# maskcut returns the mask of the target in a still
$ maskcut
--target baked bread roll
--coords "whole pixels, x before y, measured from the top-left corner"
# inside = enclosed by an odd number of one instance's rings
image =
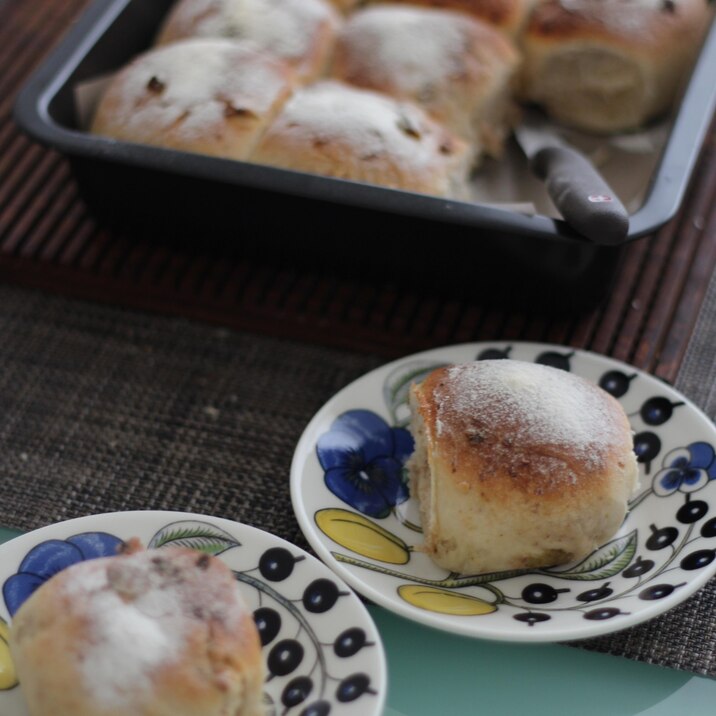
[[[513,38],[517,36],[525,24],[532,7],[537,0],[388,0],[388,2],[406,4],[441,9],[447,9],[467,13],[484,21]],[[371,3],[382,3],[387,0],[367,0]]]
[[[80,562],[62,571],[41,586],[19,609],[11,626],[11,650],[30,716],[258,716],[262,713],[263,666],[259,636],[251,613],[245,605],[231,571],[219,560],[189,549],[170,547]]]
[[[312,81],[323,71],[332,48],[340,17],[329,2],[322,0],[179,0],[167,16],[157,38],[157,44],[164,44],[191,37],[219,37],[251,43],[257,50],[270,54],[294,67],[299,80]]]
[[[441,196],[464,196],[467,191],[467,179],[473,155],[469,145],[426,115],[419,107],[374,92],[354,88],[338,82],[325,81],[297,91],[265,134],[251,158],[256,162],[296,170]]]
[[[704,0],[547,0],[535,9],[523,37],[524,62],[523,93],[525,98],[542,105],[552,117],[568,125],[591,132],[605,133],[636,129],[671,108],[699,50],[713,13]]]
[[[376,5],[355,13],[344,26],[337,41],[332,76],[355,85],[384,92],[401,99],[414,101],[460,136],[483,147],[490,155],[499,156],[506,136],[516,115],[516,108],[512,101],[512,80],[518,66],[519,56],[511,42],[494,28],[464,13],[398,5]]]
[[[292,73],[288,67],[263,55],[227,40],[215,39],[198,39],[185,41],[150,51],[138,57],[114,77],[99,103],[91,129],[95,133],[122,140],[235,159],[246,159],[269,121],[273,118],[292,91]]]
[[[585,557],[615,534],[626,515],[627,501],[636,486],[638,473],[629,423],[619,403],[599,387],[571,373],[541,365],[510,360],[491,360],[438,368],[420,384],[411,386],[412,432],[417,446],[409,461],[412,494],[419,499],[426,551],[439,566],[454,572],[479,573],[556,565]]]

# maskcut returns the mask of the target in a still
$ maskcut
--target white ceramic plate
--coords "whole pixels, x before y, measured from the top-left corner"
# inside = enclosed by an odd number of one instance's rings
[[[33,588],[73,562],[113,553],[118,543],[136,536],[146,545],[160,548],[171,543],[190,546],[219,556],[234,572],[248,606],[252,609],[261,634],[268,675],[264,693],[268,715],[305,716],[372,716],[382,713],[387,691],[385,654],[376,629],[361,601],[322,563],[290,543],[252,527],[227,520],[185,513],[148,511],[101,514],[58,523],[18,537],[0,546],[0,582],[3,586],[1,615],[7,622]],[[0,691],[0,715],[5,716],[28,716],[20,688],[9,688],[5,624],[0,625],[0,682],[6,676],[5,690]]]
[[[627,365],[601,356],[558,346],[529,343],[475,343],[432,350],[402,359],[369,373],[342,390],[321,409],[307,427],[297,447],[291,470],[292,501],[301,528],[318,555],[342,578],[366,597],[404,617],[463,635],[513,641],[559,641],[589,637],[625,628],[667,611],[698,590],[716,571],[716,429],[705,415],[668,385]],[[482,575],[455,575],[438,568],[426,555],[413,549],[422,543],[417,506],[408,493],[403,464],[413,445],[404,427],[410,414],[406,402],[408,385],[439,365],[492,357],[542,362],[571,371],[601,385],[619,399],[631,421],[640,469],[640,487],[630,502],[631,511],[615,537],[580,563],[549,569]]]

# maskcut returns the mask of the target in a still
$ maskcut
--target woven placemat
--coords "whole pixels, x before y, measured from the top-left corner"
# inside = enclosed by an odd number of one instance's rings
[[[607,636],[578,643],[579,646],[598,651],[626,656],[645,662],[681,669],[716,677],[716,577],[707,586],[683,604],[664,615],[636,627]],[[712,420],[716,420],[716,273],[711,280],[691,339],[674,386],[699,406]]]
[[[293,516],[288,486],[289,467],[295,445],[309,419],[335,392],[360,375],[382,363],[384,359],[268,337],[238,333],[186,321],[86,303],[0,285],[0,485],[0,524],[24,530],[91,513],[138,509],[182,510],[225,517],[266,529],[303,547],[308,547]],[[577,646],[716,677],[716,579],[703,590],[667,616],[614,635],[582,642]],[[716,330],[716,285],[714,281],[677,386],[714,415],[716,371],[708,347]]]
[[[91,513],[139,509],[183,510],[229,518],[263,528],[306,548],[292,511],[288,486],[290,463],[295,445],[310,418],[328,398],[354,378],[378,365],[382,360],[283,340],[237,333],[190,322],[109,308],[0,286],[0,485],[0,524],[24,530]]]

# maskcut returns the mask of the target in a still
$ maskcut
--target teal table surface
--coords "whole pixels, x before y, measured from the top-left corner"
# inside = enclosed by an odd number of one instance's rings
[[[388,662],[389,684],[387,704],[384,716],[449,716],[461,714],[552,716],[559,713],[568,716],[672,716],[678,714],[693,716],[712,716],[716,711],[716,680],[561,645],[541,644],[526,645],[469,639],[421,626],[392,614],[381,607],[371,606],[370,611],[383,638]],[[0,528],[0,543],[19,535],[16,531]]]
[[[716,711],[716,680],[641,663],[618,657],[555,644],[534,644],[526,645],[469,639],[427,628],[398,617],[380,607],[371,607],[370,611],[383,638],[388,660],[389,680],[388,705],[383,716],[424,716],[478,714],[486,716],[542,715],[589,716],[671,716],[682,714],[693,716],[713,716]]]

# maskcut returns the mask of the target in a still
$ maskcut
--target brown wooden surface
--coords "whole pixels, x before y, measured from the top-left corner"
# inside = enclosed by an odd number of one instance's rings
[[[403,286],[397,281],[376,281],[370,277],[345,276],[322,267],[297,269],[260,260],[192,250],[181,250],[150,244],[97,224],[81,200],[67,162],[56,153],[40,147],[21,134],[11,119],[12,102],[27,76],[87,3],[83,0],[0,0],[0,279],[4,281],[137,308],[188,316],[245,330],[297,338],[390,357],[441,344],[474,340],[539,340],[586,348],[632,363],[670,381],[675,378],[716,260],[716,134],[712,126],[683,207],[677,218],[652,237],[634,242],[627,249],[613,288],[598,305],[555,313],[519,300],[519,286],[507,286],[509,301]]]

